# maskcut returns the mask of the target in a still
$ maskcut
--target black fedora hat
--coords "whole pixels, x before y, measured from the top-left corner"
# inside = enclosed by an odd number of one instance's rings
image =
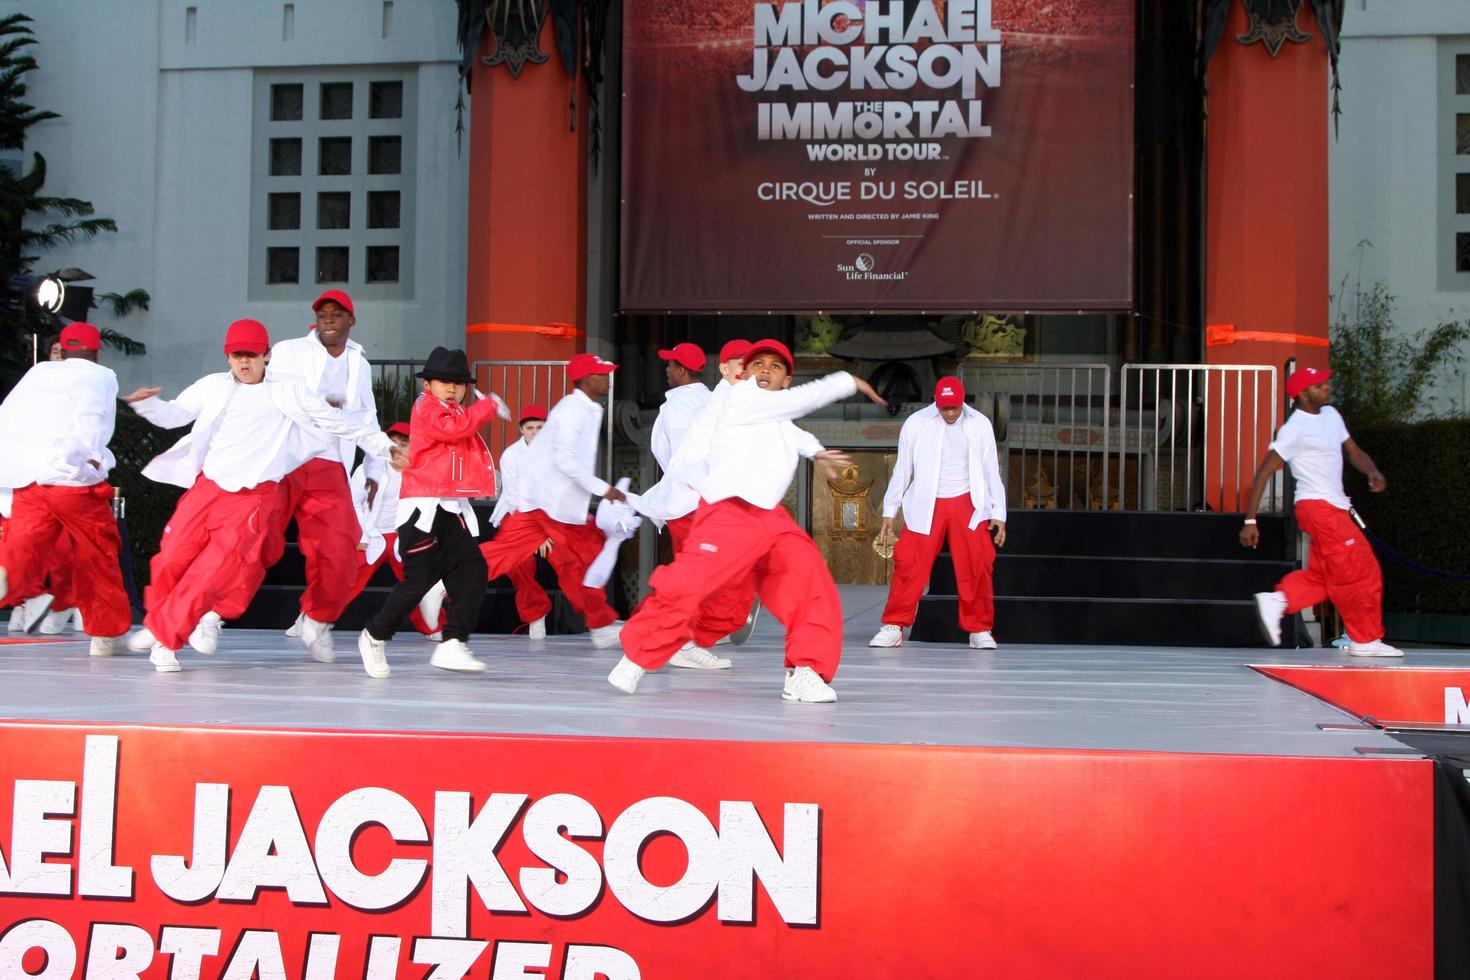
[[[427,359],[424,366],[415,376],[422,379],[471,384],[473,380],[466,354],[462,349],[449,350],[441,346],[433,349]]]

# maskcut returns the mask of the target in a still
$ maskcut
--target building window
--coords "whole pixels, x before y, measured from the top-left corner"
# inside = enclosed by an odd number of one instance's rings
[[[1470,37],[1443,37],[1440,42],[1438,90],[1439,96],[1438,181],[1439,220],[1437,224],[1438,288],[1444,291],[1470,292]]]
[[[416,185],[415,144],[416,71],[411,68],[337,68],[256,71],[252,146],[254,152],[249,300],[292,300],[309,302],[321,284],[330,283],[352,292],[354,298],[412,299],[413,295],[413,221]]]

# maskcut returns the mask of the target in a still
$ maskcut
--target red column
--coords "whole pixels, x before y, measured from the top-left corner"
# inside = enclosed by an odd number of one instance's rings
[[[1307,44],[1286,43],[1274,60],[1262,44],[1240,45],[1234,38],[1247,30],[1244,6],[1233,3],[1226,34],[1208,66],[1205,323],[1283,335],[1280,341],[1246,341],[1205,347],[1209,363],[1279,365],[1294,355],[1302,366],[1327,366],[1327,348],[1299,344],[1293,336],[1327,338],[1329,317],[1328,145],[1330,116],[1329,57],[1309,6],[1303,5],[1299,24],[1313,39]],[[1224,493],[1217,473],[1208,474],[1212,506],[1234,509],[1237,481],[1235,434],[1241,420],[1213,412],[1211,445],[1219,445],[1219,424],[1225,425]],[[1255,459],[1241,461],[1247,488]],[[1251,453],[1250,431],[1242,436],[1241,457]],[[1257,445],[1263,451],[1270,432],[1257,432]]]
[[[529,333],[485,328],[483,324],[532,326],[566,322],[585,334],[587,203],[585,84],[569,79],[560,62],[549,17],[541,35],[541,49],[551,55],[543,65],[527,64],[517,79],[503,66],[487,68],[476,59],[472,74],[467,272],[467,352],[472,360],[564,360],[586,347],[584,338],[564,339]],[[575,132],[569,124],[574,85],[578,116]],[[522,401],[518,391],[500,392],[517,409]],[[494,42],[488,37],[480,53],[489,53]]]

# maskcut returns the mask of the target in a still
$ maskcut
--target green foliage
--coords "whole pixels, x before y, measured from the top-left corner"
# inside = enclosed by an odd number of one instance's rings
[[[1345,277],[1332,327],[1330,365],[1334,373],[1333,400],[1351,424],[1359,426],[1373,423],[1406,422],[1429,415],[1425,396],[1447,369],[1458,367],[1463,359],[1462,347],[1470,337],[1470,327],[1459,321],[1446,322],[1406,335],[1393,323],[1395,297],[1378,281],[1365,293],[1358,282],[1350,285]]]
[[[1344,467],[1345,486],[1373,532],[1401,554],[1427,566],[1449,572],[1470,574],[1470,510],[1463,505],[1464,490],[1470,471],[1470,418],[1442,419],[1406,424],[1358,425],[1348,416],[1354,439],[1368,453],[1390,483],[1386,492],[1370,494],[1364,476],[1348,465]],[[1470,615],[1470,584],[1453,582],[1413,572],[1379,554],[1385,585],[1384,612]]]
[[[377,375],[373,381],[373,390],[380,424],[385,428],[396,422],[406,422],[410,420],[413,405],[421,391],[421,382],[409,373]]]
[[[29,168],[14,172],[0,167],[0,290],[6,289],[12,277],[30,275],[46,251],[118,230],[112,218],[97,216],[92,203],[78,198],[49,196],[42,193],[47,171],[45,158],[35,152]],[[59,117],[58,113],[38,109],[24,101],[27,93],[25,77],[38,63],[25,51],[36,43],[27,15],[16,13],[0,19],[0,149],[23,150],[29,127]],[[54,335],[62,328],[63,320],[18,301],[0,305],[0,393],[7,391],[32,362],[31,334]],[[145,290],[135,289],[123,294],[105,293],[93,299],[102,301],[118,319],[135,309],[147,309],[149,298]],[[125,355],[144,354],[146,347],[109,327],[102,329],[104,343]]]

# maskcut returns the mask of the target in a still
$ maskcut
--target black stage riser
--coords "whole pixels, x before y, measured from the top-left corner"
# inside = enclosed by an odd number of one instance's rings
[[[1127,557],[1251,560],[1278,560],[1285,556],[1284,518],[1277,516],[1260,516],[1261,545],[1255,550],[1244,549],[1237,543],[1242,519],[1239,514],[1060,511],[1013,511],[1008,519],[1006,552],[1039,555],[1081,555]]]
[[[994,635],[999,643],[1094,644],[1118,645],[1223,647],[1266,646],[1258,626],[1253,601],[1217,601],[1209,602],[1147,599],[1049,598],[997,597]],[[924,642],[964,644],[969,636],[958,627],[958,599],[931,595],[922,599],[910,639]],[[1284,646],[1294,646],[1306,636],[1300,629],[1300,617],[1293,615],[1283,622]]]
[[[997,595],[1020,596],[1087,596],[1129,598],[1141,596],[1176,599],[1238,598],[1274,588],[1275,583],[1294,566],[1285,562],[1139,558],[1114,558],[1001,554],[994,569],[994,588]],[[939,595],[956,595],[954,568],[946,553],[937,558],[930,578],[930,592]]]

